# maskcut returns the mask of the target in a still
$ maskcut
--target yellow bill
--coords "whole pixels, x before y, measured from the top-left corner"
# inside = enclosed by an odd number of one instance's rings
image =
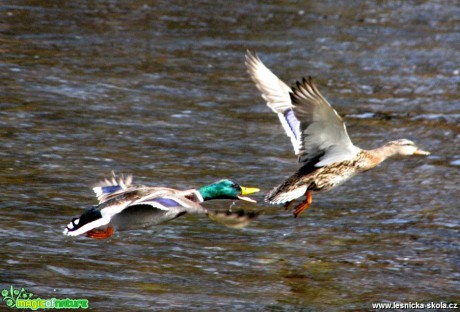
[[[418,155],[427,156],[431,154],[429,151],[425,151],[420,149],[417,149],[414,153],[414,155]]]
[[[246,187],[240,186],[241,188],[241,195],[238,196],[239,199],[242,200],[246,201],[253,202],[255,203],[256,201],[248,197],[242,195],[249,195],[260,191],[260,189],[258,188]]]

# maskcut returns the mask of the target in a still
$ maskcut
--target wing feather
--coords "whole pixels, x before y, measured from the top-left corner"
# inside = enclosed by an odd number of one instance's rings
[[[345,125],[342,119],[318,90],[311,77],[296,83],[291,92],[291,100],[294,106],[294,113],[300,121],[301,137],[301,145],[299,155],[299,160],[303,165],[308,164],[314,160],[316,167],[321,167],[339,161],[347,160],[353,158],[358,153],[360,149],[353,145],[347,133]],[[322,157],[318,161],[318,156]]]
[[[127,191],[131,187],[133,179],[131,175],[126,176],[122,175],[117,177],[113,171],[111,179],[106,179],[98,183],[92,188],[96,196],[100,203],[102,203]]]
[[[300,147],[300,123],[292,111],[293,106],[289,94],[291,89],[265,66],[257,56],[249,51],[246,52],[246,63],[247,71],[261,93],[263,99],[267,102],[267,106],[278,115],[280,121],[287,135],[290,139],[296,155],[299,153]]]
[[[290,138],[299,161],[303,166],[307,165],[321,167],[339,161],[351,159],[361,150],[353,145],[348,135],[345,124],[340,116],[318,90],[311,78],[305,79],[290,88],[268,69],[255,54],[247,51],[246,56],[246,66],[249,74],[269,106],[277,114],[286,133]]]

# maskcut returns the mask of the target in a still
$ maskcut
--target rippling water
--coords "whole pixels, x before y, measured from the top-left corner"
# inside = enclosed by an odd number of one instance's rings
[[[20,286],[42,298],[87,298],[94,311],[158,310],[268,310],[272,311],[369,310],[372,302],[459,302],[459,236],[460,104],[459,99],[460,71],[460,7],[453,1],[394,2],[374,1],[312,1],[232,2],[221,1],[193,3],[162,1],[69,1],[18,1],[4,1],[0,7],[0,66],[1,208],[0,235],[2,242],[0,287]],[[65,237],[60,233],[67,222],[95,202],[89,186],[113,171],[133,174],[139,183],[184,188],[197,187],[224,177],[267,191],[297,168],[290,143],[245,72],[244,53],[247,48],[257,51],[265,63],[288,84],[307,75],[314,76],[323,94],[345,118],[351,138],[360,147],[373,148],[390,139],[409,138],[434,154],[427,158],[391,160],[331,192],[314,196],[313,206],[298,219],[280,207],[265,205],[260,193],[257,206],[239,202],[236,206],[265,212],[253,225],[240,231],[224,228],[198,216],[186,216],[150,230],[122,232],[105,241]],[[231,202],[216,202],[207,207],[226,208]]]

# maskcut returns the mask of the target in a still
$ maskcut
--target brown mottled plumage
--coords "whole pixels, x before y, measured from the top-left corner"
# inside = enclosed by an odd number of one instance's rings
[[[371,150],[363,150],[353,145],[347,133],[346,127],[342,119],[318,90],[311,78],[305,79],[290,88],[273,74],[260,60],[257,56],[248,51],[246,55],[246,64],[248,72],[270,108],[277,114],[286,133],[290,138],[301,166],[296,172],[266,195],[265,201],[274,204],[286,203],[287,208],[294,200],[305,195],[305,199],[293,209],[295,217],[299,216],[312,202],[312,192],[324,192],[332,189],[343,183],[357,174],[373,168],[389,157],[397,155],[429,155],[429,152],[418,149],[412,141],[404,139],[389,142],[379,148]]]

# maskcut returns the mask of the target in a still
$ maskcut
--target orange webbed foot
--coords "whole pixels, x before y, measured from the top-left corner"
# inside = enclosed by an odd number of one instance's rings
[[[305,210],[309,207],[312,202],[312,198],[311,191],[306,191],[305,196],[306,196],[305,200],[298,205],[294,208],[294,217],[296,218]]]
[[[89,237],[95,239],[104,239],[109,237],[113,235],[114,231],[112,227],[108,227],[107,229],[103,230],[98,230],[96,229],[89,231],[86,233],[87,237]]]

